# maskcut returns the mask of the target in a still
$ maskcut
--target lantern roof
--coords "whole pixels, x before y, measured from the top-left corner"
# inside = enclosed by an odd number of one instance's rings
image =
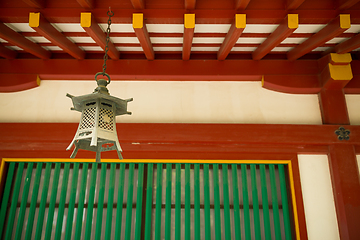
[[[68,94],[66,95],[71,98],[74,106],[74,107],[70,109],[78,111],[81,113],[85,106],[91,104],[91,101],[95,101],[93,102],[99,101],[106,105],[111,104],[111,103],[115,104],[115,113],[114,111],[115,116],[127,114],[131,115],[130,114],[132,113],[127,111],[127,103],[133,100],[132,98],[130,99],[122,99],[106,94],[95,91],[94,93],[79,96],[75,96]]]

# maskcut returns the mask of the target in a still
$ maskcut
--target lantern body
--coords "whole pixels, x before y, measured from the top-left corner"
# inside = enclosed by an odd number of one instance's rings
[[[69,94],[66,95],[72,99],[74,107],[72,109],[82,113],[80,122],[74,138],[66,150],[71,150],[72,145],[76,145],[71,157],[72,159],[76,156],[78,149],[82,149],[96,152],[96,161],[100,163],[101,152],[115,150],[117,151],[119,159],[122,159],[121,151],[122,151],[118,140],[116,128],[116,115],[131,114],[127,109],[127,102],[132,101],[132,99],[125,100],[110,96],[106,92],[105,94],[98,91],[93,92],[95,93],[76,97]]]

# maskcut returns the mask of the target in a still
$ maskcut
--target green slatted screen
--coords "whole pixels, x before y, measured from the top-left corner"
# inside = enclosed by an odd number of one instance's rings
[[[0,213],[0,236],[5,239],[154,239],[294,239],[291,220],[286,165],[276,164],[223,164],[119,163],[22,163],[9,162],[2,197]]]

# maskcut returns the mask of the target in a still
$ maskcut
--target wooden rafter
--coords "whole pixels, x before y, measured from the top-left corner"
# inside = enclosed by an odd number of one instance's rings
[[[232,23],[228,32],[217,54],[217,59],[220,60],[225,60],[228,55],[235,44],[244,30],[246,26],[246,15],[244,14],[236,14],[233,23]]]
[[[290,10],[294,10],[298,8],[305,0],[287,0],[287,8]]]
[[[96,43],[98,45],[104,50],[105,50],[106,42],[106,35],[95,20],[92,13],[81,13],[81,25],[83,28],[87,33]],[[108,54],[111,58],[116,60],[119,59],[120,54],[119,52],[111,41],[109,41],[108,44],[109,49],[108,50]]]
[[[133,4],[134,9],[144,9],[145,7],[145,0],[131,0],[132,6]]]
[[[360,0],[339,0],[339,5],[338,9],[341,10],[349,9],[350,8],[360,1]]]
[[[14,51],[8,48],[7,48],[2,44],[0,44],[0,56],[1,56],[8,59],[15,59],[17,55],[18,54]]]
[[[196,0],[185,0],[185,9],[190,10],[196,9],[195,8],[196,4]]]
[[[289,36],[297,29],[298,25],[298,15],[296,14],[288,14],[285,18],[280,24],[275,31],[271,33],[269,37],[252,53],[252,56],[254,60],[259,60],[261,59],[267,54],[275,47],[279,45],[283,40]]]
[[[235,9],[238,10],[245,10],[247,7],[250,1],[251,0],[235,0]]]
[[[147,28],[143,21],[143,14],[141,13],[139,14],[133,14],[133,27],[136,35],[143,49],[145,55],[148,60],[154,60],[154,53],[150,39],[147,29]]]
[[[360,47],[360,34],[357,34],[357,35],[335,46],[335,52],[340,54],[347,53]]]
[[[58,46],[64,50],[66,52],[72,56],[77,59],[84,59],[85,55],[85,52],[80,49],[76,44],[72,42],[68,39],[60,32],[56,29],[39,13],[30,13],[29,22],[30,27],[31,27],[41,35],[48,39],[49,40],[54,44]]]
[[[14,45],[19,47],[32,54],[40,58],[45,59],[49,59],[51,55],[51,53],[46,50],[35,43],[27,39],[21,35],[21,34],[14,31],[2,23],[0,23],[0,37],[4,39]]]
[[[304,42],[299,45],[293,49],[287,54],[289,60],[295,60],[308,53],[314,49],[320,46],[329,40],[337,36],[347,30],[350,26],[350,14],[341,14],[333,20],[326,26],[318,32]]]
[[[36,8],[44,8],[45,4],[44,0],[23,0],[23,2],[25,2],[28,6]]]
[[[84,8],[91,9],[94,7],[94,0],[76,0],[80,6]]]
[[[184,60],[188,60],[190,59],[191,49],[194,33],[195,23],[195,14],[185,14],[184,17],[184,27],[183,44],[182,59]]]

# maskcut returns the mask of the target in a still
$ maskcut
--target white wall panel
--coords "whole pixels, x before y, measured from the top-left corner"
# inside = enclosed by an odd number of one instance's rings
[[[327,155],[299,155],[298,158],[304,205],[305,216],[309,240],[316,240],[321,239],[332,240],[336,240],[340,239],[338,229],[334,200]]]
[[[347,107],[351,125],[360,125],[360,95],[351,94],[347,94],[346,96],[345,94],[346,99]]]
[[[263,89],[260,82],[222,82],[190,81],[186,82],[176,81],[112,81],[109,87],[111,95],[124,99],[133,97],[134,101],[129,103],[128,110],[134,113],[130,116],[117,116],[117,122],[137,122],[148,123],[152,122],[165,123],[239,123],[294,124],[321,124],[321,117],[317,95],[285,94]],[[0,93],[0,122],[79,122],[80,113],[71,111],[72,103],[70,99],[66,97],[66,93],[77,96],[92,93],[96,85],[95,81],[42,81],[40,87],[16,93]]]

